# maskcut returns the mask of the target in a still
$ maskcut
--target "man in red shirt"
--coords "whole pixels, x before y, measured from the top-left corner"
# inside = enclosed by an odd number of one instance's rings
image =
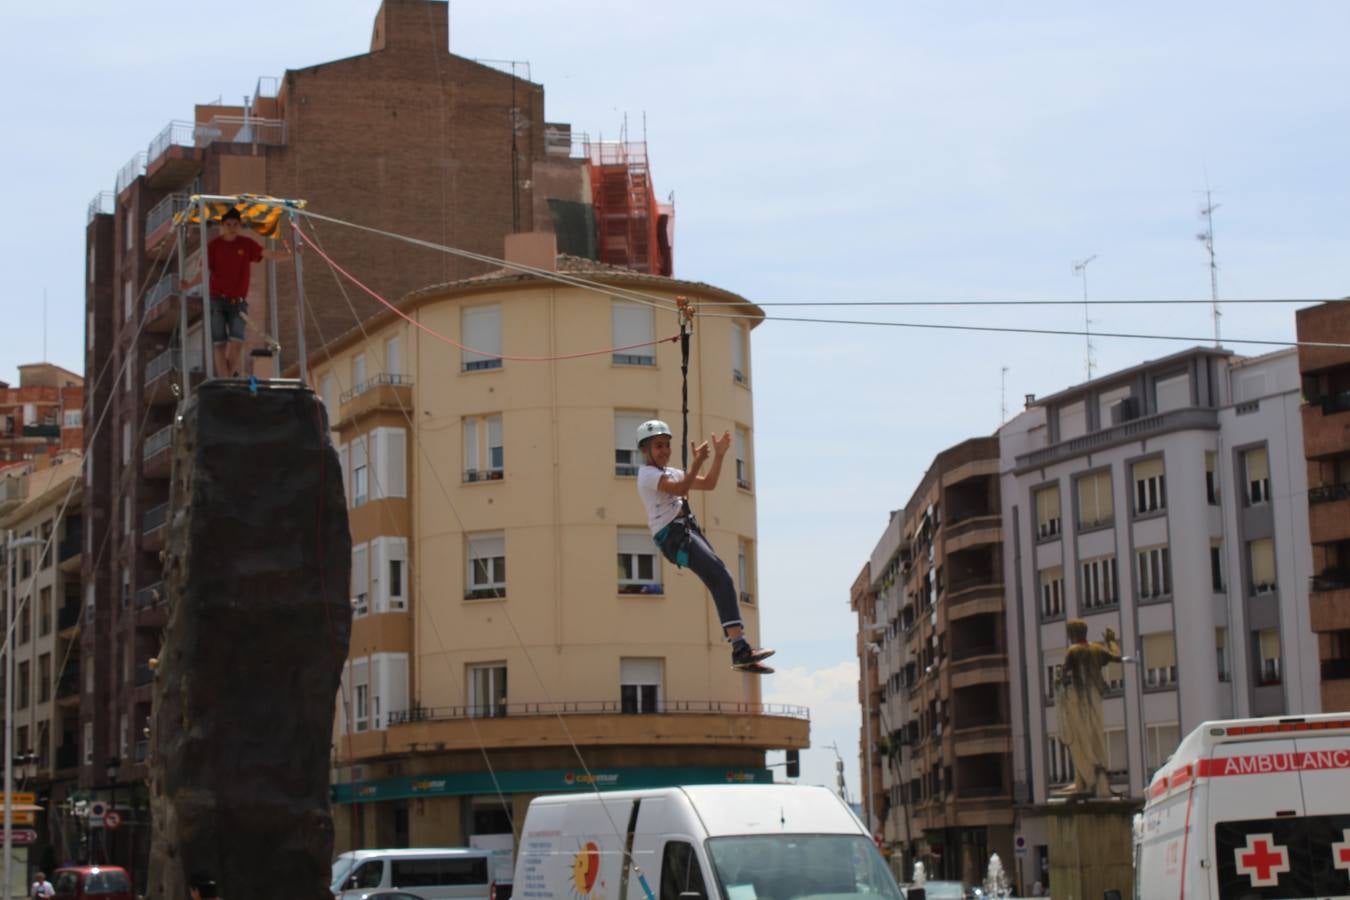
[[[241,235],[241,216],[237,209],[231,208],[220,218],[221,233],[207,244],[207,257],[210,271],[211,325],[214,348],[215,373],[217,377],[238,377],[240,373],[240,360],[245,333],[244,315],[248,312],[247,298],[252,264],[262,260],[285,260],[293,258],[290,250],[266,250],[252,240]],[[199,283],[201,279],[200,273],[191,279],[179,283],[183,290]]]

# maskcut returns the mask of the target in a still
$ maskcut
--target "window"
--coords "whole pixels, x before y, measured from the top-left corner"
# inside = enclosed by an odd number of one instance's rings
[[[507,667],[502,663],[486,665],[473,665],[469,667],[468,685],[469,689],[468,710],[470,717],[504,717],[507,713],[506,705],[507,691]]]
[[[1117,411],[1116,407],[1124,402],[1127,406],[1131,393],[1131,389],[1129,385],[1101,393],[1098,397],[1099,429],[1106,429],[1122,422],[1127,418],[1122,411]]]
[[[755,595],[753,580],[755,570],[753,550],[750,540],[738,539],[738,573],[739,599],[742,604],[753,604]]]
[[[1212,451],[1205,451],[1206,491],[1207,500],[1210,505],[1218,505],[1220,501],[1220,492],[1217,471],[1217,453]]]
[[[1159,689],[1175,686],[1177,678],[1175,638],[1171,632],[1158,632],[1141,635],[1141,666],[1143,671],[1145,688]]]
[[[83,764],[92,766],[94,753],[94,734],[93,732],[94,726],[92,721],[85,721],[82,728],[83,734]]]
[[[1227,628],[1216,628],[1215,633],[1217,673],[1219,682],[1229,682],[1231,677],[1229,665],[1227,646]]]
[[[132,390],[133,380],[132,376],[135,368],[136,352],[136,346],[133,344],[129,347],[124,370],[124,392],[129,394]]]
[[[407,539],[402,537],[377,537],[370,544],[372,573],[371,588],[375,613],[406,611],[407,607],[406,561],[407,553]]]
[[[1109,776],[1125,776],[1128,772],[1128,756],[1126,732],[1124,728],[1107,728],[1105,733],[1107,748],[1107,770]]]
[[[655,366],[655,344],[646,343],[654,340],[654,320],[653,309],[649,306],[623,301],[614,301],[612,305],[613,345],[617,348],[612,357],[614,363],[624,365]],[[646,346],[634,346],[645,342]]]
[[[661,867],[660,900],[678,900],[691,896],[705,898],[709,896],[705,884],[697,856],[690,844],[684,841],[670,840],[664,847]],[[732,896],[735,892],[735,885],[726,892]]]
[[[1147,762],[1149,778],[1162,766],[1175,750],[1180,741],[1179,726],[1176,722],[1164,724],[1151,724],[1146,726]]]
[[[1118,583],[1116,558],[1112,555],[1084,561],[1081,565],[1082,582],[1081,587],[1082,607],[1085,612],[1113,606],[1118,603]]]
[[[1057,651],[1047,651],[1045,655],[1046,681],[1045,685],[1046,699],[1047,703],[1053,704],[1055,700],[1055,691],[1060,684],[1063,673],[1063,666],[1062,662],[1064,650]]]
[[[1243,452],[1242,457],[1246,486],[1246,498],[1249,505],[1269,502],[1270,498],[1269,466],[1267,453],[1264,447]]]
[[[1107,695],[1115,694],[1119,694],[1123,692],[1123,668],[1121,663],[1108,663],[1102,670],[1103,679],[1105,683],[1105,691]]]
[[[663,660],[659,658],[625,658],[620,660],[621,672],[621,710],[627,714],[660,712],[663,666]]]
[[[751,480],[749,448],[749,433],[744,427],[736,426],[734,434],[734,445],[737,487],[749,490],[751,486]]]
[[[369,611],[369,545],[361,544],[353,547],[351,573],[352,604],[354,615],[361,616],[366,615]]]
[[[1273,540],[1265,538],[1248,542],[1248,552],[1250,564],[1250,592],[1254,595],[1269,593],[1276,590],[1276,572]]]
[[[620,528],[618,532],[618,594],[662,594],[661,569],[657,556],[657,548],[646,529]]]
[[[1061,617],[1064,613],[1064,602],[1063,571],[1062,567],[1054,567],[1039,571],[1041,606],[1041,614],[1044,619],[1051,619]]]
[[[1057,736],[1048,736],[1049,764],[1049,773],[1048,782],[1053,785],[1065,784],[1074,781],[1075,773],[1070,754],[1066,745],[1060,741]]]
[[[1171,595],[1170,566],[1170,555],[1167,545],[1139,550],[1136,555],[1138,596],[1142,600],[1155,599]]]
[[[367,371],[366,358],[363,352],[353,357],[351,363],[351,384],[350,389],[353,394],[358,392],[365,386],[367,379]]]
[[[357,508],[364,505],[369,500],[368,435],[359,435],[353,439],[350,445],[351,467],[351,508]]]
[[[622,476],[635,476],[642,462],[636,441],[636,431],[642,423],[655,417],[654,413],[615,412],[615,474]]]
[[[119,718],[119,739],[118,743],[120,756],[125,759],[128,755],[129,749],[129,721],[127,713],[122,713]]]
[[[19,598],[15,604],[19,634],[18,641],[20,645],[27,644],[32,638],[31,616],[31,603],[25,602],[25,598]]]
[[[1058,421],[1059,427],[1058,440],[1064,442],[1084,435],[1087,430],[1086,408],[1084,402],[1080,401],[1060,407],[1058,413]]]
[[[1135,514],[1140,515],[1165,509],[1166,505],[1164,465],[1161,456],[1135,463],[1132,467],[1135,492]]]
[[[53,612],[52,599],[52,588],[44,587],[40,590],[38,611],[39,619],[39,626],[38,630],[39,636],[45,636],[51,633]]]
[[[504,474],[504,452],[502,432],[502,415],[492,415],[467,417],[463,420],[464,456],[465,465],[464,482],[468,483],[502,479]]]
[[[469,536],[467,542],[468,548],[466,574],[467,581],[465,599],[475,599],[504,597],[506,587],[505,540],[503,533],[482,533]]]
[[[406,476],[407,463],[406,440],[406,429],[399,427],[379,427],[370,432],[368,439],[370,454],[369,464],[374,476],[374,482],[371,486],[371,500],[407,497]]]
[[[70,428],[80,427],[82,420],[82,411],[79,409],[68,409],[63,412],[63,427]]]
[[[17,697],[16,701],[18,709],[27,709],[30,703],[31,691],[30,662],[25,660],[18,663],[17,670],[16,687]]]
[[[51,698],[51,656],[49,652],[40,655],[38,662],[38,703],[48,702]]]
[[[1185,371],[1178,374],[1156,379],[1154,383],[1155,399],[1155,409],[1157,413],[1162,413],[1191,406],[1191,396],[1189,376]]]
[[[1225,593],[1225,588],[1223,574],[1223,552],[1221,540],[1211,539],[1210,553],[1211,585],[1214,593]]]
[[[746,326],[739,322],[732,322],[730,331],[731,337],[731,355],[733,380],[739,384],[747,384],[747,342],[748,334]]]
[[[386,340],[385,345],[385,373],[394,377],[394,383],[399,383],[401,379],[400,340],[397,335]]]
[[[408,706],[408,655],[404,653],[378,653],[351,660],[343,674],[341,696],[345,702],[339,707],[339,730],[344,731],[364,732],[370,730],[383,730],[389,726],[393,710],[406,717]]]
[[[339,409],[334,377],[330,374],[325,374],[320,381],[320,397],[326,412],[328,424],[330,428],[334,427],[338,420]]]
[[[1274,628],[1255,631],[1255,646],[1257,658],[1258,685],[1276,685],[1282,682],[1282,659],[1279,630]]]
[[[119,504],[123,528],[123,534],[129,537],[132,533],[132,509],[127,497],[124,495],[119,498]]]
[[[1044,488],[1036,491],[1035,498],[1037,513],[1037,537],[1042,540],[1057,537],[1061,532],[1061,509],[1059,489],[1057,485]]]
[[[496,305],[471,307],[463,310],[462,321],[465,348],[462,352],[462,369],[466,372],[502,368],[501,352],[502,344],[500,307]]]
[[[354,729],[358,733],[368,731],[370,726],[369,703],[369,685],[364,683],[353,685],[353,707]]]
[[[1111,524],[1114,514],[1109,469],[1078,477],[1076,481],[1078,500],[1078,529],[1089,529]]]
[[[124,320],[131,320],[135,305],[135,292],[133,282],[129,280],[124,281]],[[130,241],[130,235],[128,235],[128,241]]]
[[[482,858],[472,859],[458,859],[441,858],[437,859],[394,859],[390,862],[392,871],[391,883],[406,889],[416,890],[419,894],[426,893],[419,888],[443,888],[447,886],[482,886],[488,884],[487,860]]]
[[[122,423],[122,465],[125,466],[129,464],[131,456],[131,424],[129,420]]]
[[[89,583],[86,589],[85,616],[85,623],[89,625],[93,624],[95,620],[96,609],[95,604],[95,584]],[[88,666],[85,671],[92,673],[94,667]],[[91,527],[88,533],[92,534],[93,529]]]

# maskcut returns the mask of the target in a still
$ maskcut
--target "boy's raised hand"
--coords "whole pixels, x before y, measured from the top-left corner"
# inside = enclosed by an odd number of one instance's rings
[[[727,451],[731,442],[731,435],[729,429],[719,437],[715,435],[710,436],[710,440],[718,457],[723,456]]]
[[[709,445],[706,441],[696,445],[691,441],[691,450],[693,458],[692,462],[700,463],[706,460],[709,454]]]

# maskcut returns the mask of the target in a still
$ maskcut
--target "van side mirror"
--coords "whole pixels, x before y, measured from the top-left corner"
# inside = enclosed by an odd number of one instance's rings
[[[1109,890],[1105,890],[1103,894],[1103,900],[1122,900],[1122,895],[1119,890],[1111,889]]]

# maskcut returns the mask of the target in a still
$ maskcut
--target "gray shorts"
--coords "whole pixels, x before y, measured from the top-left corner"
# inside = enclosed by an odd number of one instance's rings
[[[247,302],[213,294],[211,306],[211,324],[213,344],[221,344],[231,341],[243,342],[245,336],[245,325],[244,316],[248,308]]]

